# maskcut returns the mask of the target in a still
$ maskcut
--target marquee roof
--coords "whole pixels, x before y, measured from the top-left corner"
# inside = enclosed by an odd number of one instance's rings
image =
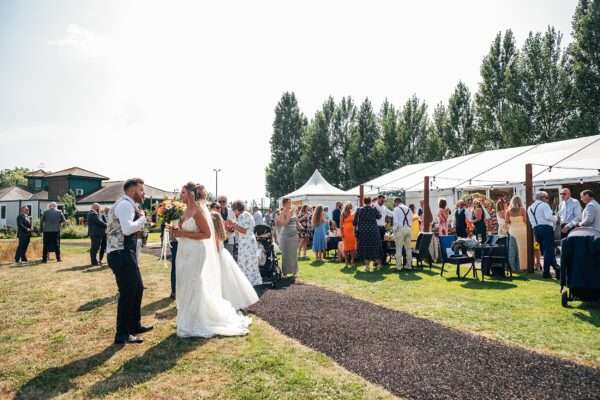
[[[424,176],[430,176],[431,184],[434,189],[448,189],[455,188],[464,189],[519,184],[525,181],[525,165],[529,163],[533,164],[533,183],[567,183],[581,180],[590,181],[600,180],[600,135],[596,135],[555,142],[494,150],[485,151],[439,161],[407,165],[389,173],[364,183],[365,193],[373,193],[392,190],[423,191]],[[359,194],[359,186],[349,189],[348,193]]]

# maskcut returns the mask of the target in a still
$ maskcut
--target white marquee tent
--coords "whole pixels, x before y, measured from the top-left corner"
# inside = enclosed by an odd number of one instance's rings
[[[322,176],[318,170],[315,170],[313,174],[305,184],[295,191],[286,195],[279,199],[280,204],[283,198],[290,198],[295,206],[305,205],[313,206],[322,205],[329,208],[330,213],[335,207],[336,202],[340,201],[345,203],[349,201],[353,203],[355,207],[358,205],[358,195],[346,192],[328,183]]]
[[[549,143],[486,151],[439,161],[407,165],[363,184],[365,194],[373,195],[380,192],[404,190],[407,203],[417,204],[423,196],[424,177],[430,176],[430,203],[434,216],[437,209],[437,199],[444,197],[452,207],[457,199],[465,192],[479,191],[484,193],[495,188],[511,188],[514,193],[524,197],[525,164],[532,163],[534,189],[549,188],[557,188],[564,184],[568,184],[600,181],[600,135],[596,135]],[[346,193],[359,195],[359,185]]]

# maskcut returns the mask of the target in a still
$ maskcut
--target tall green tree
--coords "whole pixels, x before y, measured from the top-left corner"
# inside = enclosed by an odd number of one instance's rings
[[[356,128],[357,118],[357,109],[351,97],[343,97],[340,102],[336,105],[331,125],[331,134],[330,138],[331,154],[331,170],[335,172],[335,176],[331,177],[330,183],[338,187],[348,189],[352,187],[352,183],[350,170],[349,153],[352,134]]]
[[[381,159],[383,170],[382,168],[382,173],[392,171],[400,166],[402,146],[399,127],[399,116],[395,107],[386,98],[379,114],[379,120],[380,130],[382,134],[382,154]]]
[[[16,167],[11,169],[6,169],[0,170],[0,188],[2,187],[18,185],[26,185],[28,180],[24,177],[31,171],[29,169],[21,167]]]
[[[60,199],[64,206],[64,211],[66,218],[71,219],[75,218],[77,210],[76,205],[76,197],[74,192],[71,190],[63,195]]]
[[[422,161],[436,161],[445,158],[448,153],[448,145],[446,142],[446,138],[448,135],[449,123],[448,112],[442,101],[436,105],[433,112],[432,119],[425,142]]]
[[[474,115],[470,91],[466,85],[460,80],[448,102],[448,128],[446,131],[445,142],[448,148],[447,155],[449,157],[461,156],[479,150],[483,147],[480,138],[477,137],[474,125]]]
[[[523,104],[529,119],[529,126],[530,130],[528,138],[530,143],[542,143],[565,138],[567,134],[567,124],[573,110],[568,97],[570,92],[570,84],[565,65],[565,60],[561,46],[562,34],[553,27],[549,27],[544,33],[530,33],[523,46],[520,59],[522,80],[523,84],[522,93]]]
[[[371,103],[367,97],[361,105],[357,116],[356,125],[352,133],[351,141],[348,153],[348,158],[350,177],[350,185],[356,185],[378,176],[381,172],[380,168],[381,164],[379,152],[381,148],[380,135],[377,123],[377,117],[374,112]]]
[[[400,137],[403,144],[401,158],[403,164],[408,164],[421,161],[423,158],[422,150],[426,140],[428,132],[428,128],[429,122],[426,103],[420,101],[416,95],[413,95],[404,105],[401,112],[399,120]]]
[[[479,85],[479,90],[475,98],[478,130],[481,134],[481,143],[485,144],[486,148],[497,148],[520,145],[527,142],[527,116],[523,108],[521,100],[521,80],[518,61],[519,55],[515,42],[514,36],[511,30],[507,30],[503,37],[501,32],[498,33],[482,63],[481,70],[481,76],[482,80]]]
[[[570,130],[570,137],[589,135],[600,133],[600,0],[580,0],[576,8],[572,23],[574,41],[570,45],[568,50],[572,72],[572,79],[574,87],[573,98],[578,111]]]
[[[317,168],[326,180],[335,176],[335,172],[330,169],[330,161],[332,157],[330,148],[329,137],[329,129],[330,121],[328,121],[324,110],[319,110],[315,115],[307,127],[303,138],[302,155],[300,160],[294,169],[294,178],[296,182],[304,183],[313,173]]]
[[[266,169],[266,183],[267,195],[272,198],[278,198],[296,189],[300,183],[295,181],[293,171],[301,157],[302,136],[307,123],[306,119],[299,109],[298,103],[294,93],[285,92],[282,96],[275,110],[275,119],[273,125],[273,133],[270,140],[271,152],[271,160]]]

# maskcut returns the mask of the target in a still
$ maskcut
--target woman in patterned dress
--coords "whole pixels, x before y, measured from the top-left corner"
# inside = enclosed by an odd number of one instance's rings
[[[309,240],[308,231],[309,218],[308,207],[307,205],[303,205],[298,211],[297,220],[297,228],[299,241],[298,248],[298,257],[306,257],[306,254]]]
[[[232,209],[236,217],[236,222],[232,225],[238,239],[238,257],[237,261],[241,269],[253,286],[262,285],[262,280],[259,269],[259,265],[257,253],[258,247],[254,232],[255,221],[252,215],[247,211],[245,211],[245,206],[243,202],[239,201],[235,201],[232,205]]]
[[[367,196],[364,200],[364,207],[358,209],[354,217],[354,224],[357,228],[358,232],[358,257],[364,261],[366,271],[370,273],[370,262],[374,260],[377,264],[377,268],[381,267],[382,251],[381,240],[377,221],[381,216],[378,210],[371,206],[371,198]]]

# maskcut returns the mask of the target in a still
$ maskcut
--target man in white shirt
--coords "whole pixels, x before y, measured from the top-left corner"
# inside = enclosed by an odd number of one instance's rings
[[[382,265],[386,264],[387,249],[387,245],[384,239],[386,230],[385,229],[385,218],[394,216],[393,212],[388,209],[385,205],[385,196],[380,194],[377,198],[377,201],[373,203],[373,207],[377,209],[380,214],[380,218],[376,221],[379,229],[382,246]]]
[[[123,188],[125,194],[114,204],[109,213],[107,228],[107,258],[109,266],[115,275],[119,293],[117,312],[117,326],[115,338],[115,344],[136,343],[142,343],[144,339],[134,336],[148,331],[153,327],[141,325],[141,305],[143,293],[143,283],[138,263],[137,250],[137,235],[143,230],[146,218],[143,212],[137,206],[144,201],[144,183],[142,179],[134,178],[126,181]]]
[[[258,225],[263,225],[264,223],[264,221],[263,216],[258,207],[254,207],[253,212],[253,217],[255,222],[255,226]]]
[[[579,201],[571,197],[571,193],[569,188],[562,188],[560,192],[561,201],[559,207],[559,212],[561,227],[561,235],[564,239],[570,230],[577,226],[581,219],[582,208]]]
[[[404,267],[409,270],[412,269],[411,230],[412,217],[413,217],[411,209],[403,204],[400,198],[396,198],[394,201],[395,207],[393,213],[393,230],[396,249],[396,261],[398,271],[402,270],[402,250],[404,249],[406,256],[406,264]]]
[[[600,231],[600,207],[599,203],[595,199],[595,194],[590,190],[585,190],[580,193],[581,201],[586,205],[579,226],[591,228]]]
[[[540,191],[535,195],[536,201],[528,208],[528,220],[534,230],[535,239],[539,242],[544,259],[543,268],[543,278],[550,278],[550,266],[554,268],[557,280],[560,275],[559,269],[556,260],[554,250],[554,227],[556,220],[548,203],[549,199],[548,193],[544,191]]]

